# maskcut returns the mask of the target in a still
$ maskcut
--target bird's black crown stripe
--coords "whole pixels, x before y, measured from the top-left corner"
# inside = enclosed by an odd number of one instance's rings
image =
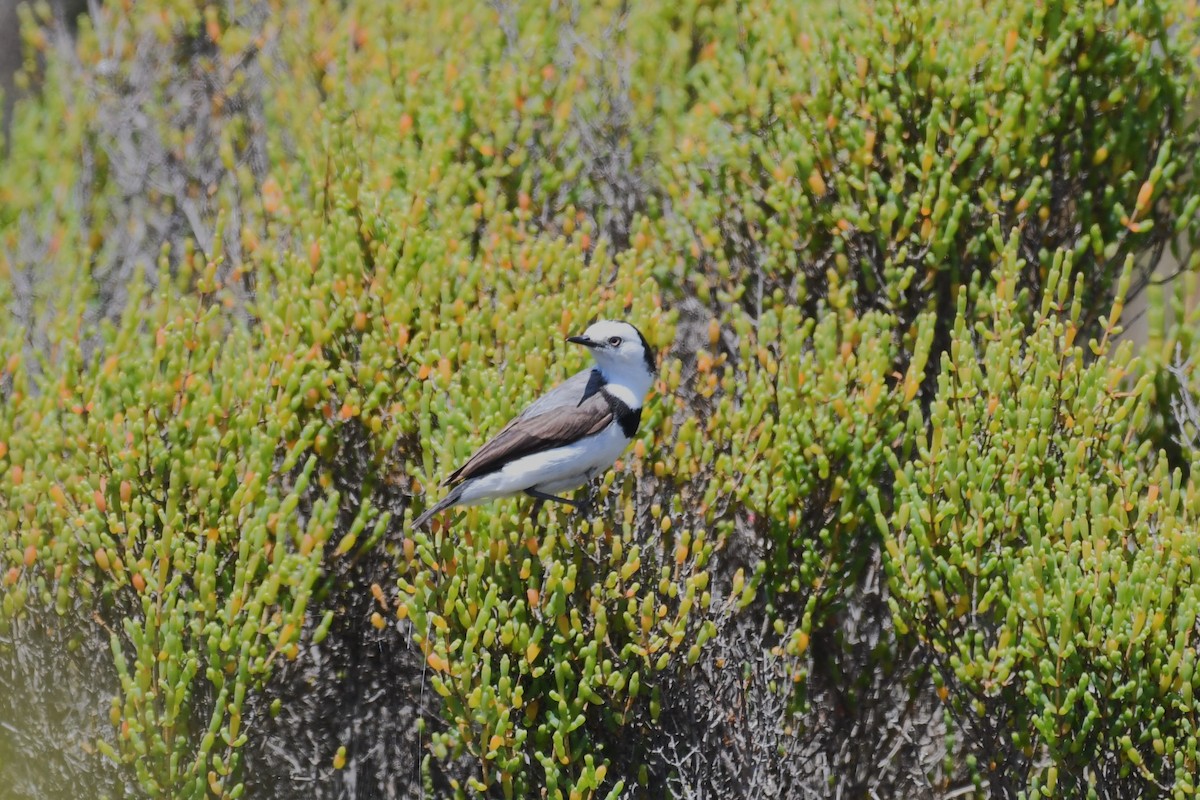
[[[613,412],[614,417],[626,438],[632,438],[638,429],[642,411],[641,407],[633,410],[621,399],[602,389],[603,395]]]

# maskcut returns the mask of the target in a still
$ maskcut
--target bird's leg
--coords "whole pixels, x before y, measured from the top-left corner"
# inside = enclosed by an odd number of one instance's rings
[[[574,503],[577,512],[582,516],[588,517],[592,515],[594,508],[595,492],[593,488],[585,485],[582,491],[582,497]]]
[[[526,494],[537,499],[542,502],[549,501],[557,502],[565,504],[577,509],[580,508],[581,502],[551,494],[532,488],[525,490]]]
[[[532,507],[531,517],[535,524],[536,524],[538,518],[541,510],[545,502],[546,501],[538,497]]]
[[[570,506],[578,510],[581,504],[577,501],[565,498],[531,488],[526,490],[526,494],[536,498],[535,509],[535,517],[544,502],[551,501],[562,503]],[[573,538],[568,530],[564,530],[563,534],[567,541],[573,544]]]

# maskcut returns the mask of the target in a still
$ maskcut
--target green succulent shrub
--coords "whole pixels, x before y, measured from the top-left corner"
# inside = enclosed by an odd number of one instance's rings
[[[804,688],[809,699],[850,716],[865,705],[858,698],[882,691],[871,676],[894,675],[890,687],[905,697],[907,645],[878,647],[891,636],[878,587],[878,542],[856,487],[878,491],[880,505],[891,509],[891,476],[881,461],[888,445],[910,453],[913,436],[930,422],[921,414],[897,415],[894,409],[931,403],[943,356],[954,344],[954,320],[962,302],[970,319],[990,302],[999,255],[993,224],[1012,231],[1023,259],[1017,282],[1040,299],[1053,266],[1067,252],[1070,275],[1087,278],[1079,285],[1081,338],[1097,334],[1131,254],[1130,297],[1147,284],[1171,248],[1186,262],[1196,240],[1195,125],[1187,110],[1187,78],[1194,71],[1195,21],[1183,8],[1100,3],[1018,4],[998,13],[958,4],[896,3],[840,7],[696,3],[675,18],[691,33],[686,102],[680,105],[660,172],[670,209],[664,230],[687,266],[668,279],[722,325],[755,334],[781,303],[819,320],[837,297],[860,313],[884,313],[890,363],[875,366],[889,389],[877,415],[852,413],[857,436],[886,444],[871,457],[836,458],[816,482],[777,486],[783,508],[809,507],[817,512],[799,524],[780,512],[768,515],[775,533],[765,538],[761,593],[778,630],[793,647],[816,642]],[[819,562],[847,565],[833,586],[794,554],[810,549]],[[738,380],[730,393],[730,405],[761,403],[761,388]],[[1028,303],[1012,307],[1024,327],[1034,324]],[[726,347],[754,351],[730,330]],[[879,629],[860,624],[865,611],[883,622]],[[801,420],[820,419],[824,406],[818,402]],[[845,501],[839,509],[821,502],[829,495]],[[778,419],[796,419],[781,406]]]
[[[1015,238],[1004,251],[996,291],[989,300],[991,320],[971,323],[961,302],[951,352],[943,355],[938,387],[929,410],[930,427],[903,461],[893,456],[896,481],[894,510],[879,516],[897,626],[931,652],[935,683],[974,751],[974,766],[995,793],[1028,791],[1082,796],[1104,791],[1123,778],[1141,784],[1141,791],[1183,797],[1194,791],[1195,761],[1193,641],[1196,625],[1194,487],[1139,439],[1150,413],[1151,375],[1139,373],[1128,342],[1115,348],[1109,335],[1118,323],[1128,272],[1119,287],[1117,302],[1100,339],[1080,340],[1083,278],[1070,283],[1069,255],[1052,270],[1029,333],[1018,320],[1017,307],[1033,301],[1017,280],[1023,266]]]
[[[1084,321],[1094,327],[1099,308],[1112,298],[1127,255],[1152,254],[1135,271],[1140,282],[1151,273],[1163,249],[1196,238],[1195,126],[1186,108],[1195,59],[1194,18],[1173,5],[1096,2],[1021,3],[985,12],[966,2],[856,4],[835,13],[812,6],[694,4],[692,36],[698,47],[686,79],[693,104],[682,109],[663,183],[683,224],[674,232],[691,269],[683,276],[705,302],[714,292],[720,307],[737,300],[753,314],[776,287],[801,306],[820,299],[831,274],[855,286],[857,306],[892,311],[907,325],[920,311],[935,307],[944,330],[954,317],[956,289],[990,273],[995,260],[987,232],[996,216],[1005,230],[1019,228],[1026,269],[1022,282],[1039,289],[1057,247],[1073,252],[1072,270],[1087,275]]]
[[[262,2],[98,4],[72,33],[42,7],[23,13],[26,54],[0,178],[0,450],[0,778],[15,796],[70,796],[83,781],[105,796],[689,797],[698,794],[940,796],[1189,793],[1195,766],[1192,692],[1192,380],[1193,318],[1161,292],[1152,301],[1155,334],[1140,357],[1115,341],[1124,309],[1174,249],[1184,270],[1197,237],[1196,15],[1186,2],[972,3],[503,3],[315,4]],[[590,517],[519,498],[456,511],[422,532],[407,523],[439,496],[438,481],[541,390],[587,363],[561,341],[600,315],[632,319],[658,351],[659,376],[631,451],[593,487]]]

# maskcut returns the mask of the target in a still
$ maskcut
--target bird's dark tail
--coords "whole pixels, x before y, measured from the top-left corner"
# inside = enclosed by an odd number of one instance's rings
[[[457,504],[458,503],[466,484],[460,484],[451,491],[450,494],[430,508],[413,521],[410,527],[414,530],[423,527],[434,516]]]

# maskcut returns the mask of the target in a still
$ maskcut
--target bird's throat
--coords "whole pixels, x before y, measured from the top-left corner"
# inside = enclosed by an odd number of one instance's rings
[[[598,367],[605,381],[603,390],[611,396],[632,410],[640,410],[653,384],[654,376],[644,371],[633,374],[614,375],[608,370]]]

